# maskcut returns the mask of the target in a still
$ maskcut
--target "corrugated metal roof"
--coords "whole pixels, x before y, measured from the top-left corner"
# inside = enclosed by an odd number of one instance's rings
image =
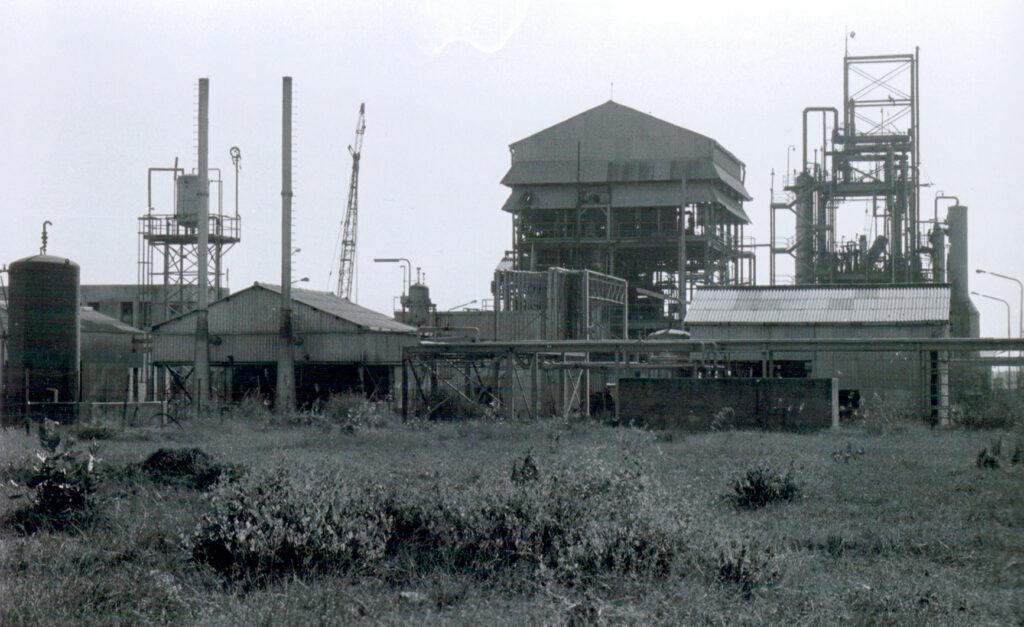
[[[767,325],[772,324],[841,324],[845,323],[870,324],[946,322],[949,318],[950,287],[941,285],[918,286],[834,287],[713,288],[698,289],[691,304],[687,306],[686,325],[741,324]]]
[[[143,334],[144,331],[101,313],[89,307],[82,307],[80,311],[80,328],[83,333],[106,333],[129,334]]]
[[[96,311],[89,307],[80,307],[80,330],[84,333],[144,334],[144,331]],[[7,303],[0,303],[0,328],[6,329],[8,325]]]
[[[318,312],[370,331],[394,333],[416,333],[416,328],[399,322],[387,316],[338,297],[329,292],[293,288],[291,294],[293,302],[300,303]],[[252,285],[210,305],[211,333],[215,332],[215,322],[220,318],[232,315],[230,307],[232,301],[238,301],[238,297],[254,290],[260,290],[278,295],[281,293],[279,285],[256,282]],[[243,326],[254,332],[260,325],[276,329],[276,319],[271,317],[276,305],[265,304],[261,307],[258,303],[263,299],[256,298],[257,304],[248,307],[254,310],[247,313]],[[187,324],[184,320],[195,317],[197,312],[193,311],[154,325],[155,332],[173,332]],[[297,317],[293,319],[293,324],[298,324],[301,317],[297,311]],[[220,321],[219,326],[225,326],[225,321]],[[222,332],[218,326],[217,332]]]
[[[624,181],[680,180],[683,164],[689,172],[689,179],[718,179],[748,201],[750,196],[740,179],[744,164],[713,139],[612,101],[608,101],[512,144],[513,163],[501,182],[507,186],[526,184],[589,183]]]
[[[347,321],[358,326],[369,330],[386,332],[415,333],[417,328],[399,322],[387,316],[364,307],[325,291],[298,289],[293,287],[291,291],[292,300]],[[256,282],[251,289],[256,288],[262,288],[280,294],[280,286]]]

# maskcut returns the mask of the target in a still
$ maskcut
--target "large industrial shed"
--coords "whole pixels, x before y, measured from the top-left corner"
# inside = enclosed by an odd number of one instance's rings
[[[297,401],[301,406],[334,393],[358,391],[379,397],[390,394],[400,372],[402,348],[418,343],[416,329],[327,292],[292,288],[291,313]],[[280,287],[256,282],[254,285],[213,303],[209,308],[211,388],[221,400],[237,402],[249,395],[272,399],[276,382],[276,367],[281,344],[279,329]],[[196,311],[153,326],[153,363],[165,371],[164,392],[170,395],[187,376],[195,356]]]
[[[950,286],[925,284],[909,286],[837,287],[752,287],[732,288],[708,287],[698,290],[687,314],[686,325],[693,340],[854,339],[867,340],[881,338],[944,338],[950,335]],[[766,364],[762,354],[754,355],[732,354],[727,357],[733,375],[826,378],[839,378],[840,403],[850,410],[863,409],[917,413],[929,407],[936,410],[947,403],[948,364],[933,353],[922,356],[917,351],[841,352],[816,350],[810,341],[804,350],[773,353],[770,364]]]

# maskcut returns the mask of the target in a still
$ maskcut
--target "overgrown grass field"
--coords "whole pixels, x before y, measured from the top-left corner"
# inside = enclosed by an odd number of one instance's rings
[[[1024,607],[1024,474],[1019,433],[929,429],[916,423],[798,435],[760,432],[669,433],[564,421],[404,423],[392,418],[346,422],[312,419],[289,425],[254,416],[188,423],[177,427],[80,432],[67,459],[47,461],[54,490],[75,480],[52,465],[93,463],[86,509],[66,520],[65,503],[41,510],[39,468],[48,457],[36,433],[8,429],[0,434],[0,625],[132,624],[271,625],[425,624],[813,624],[990,625],[1023,624]]]

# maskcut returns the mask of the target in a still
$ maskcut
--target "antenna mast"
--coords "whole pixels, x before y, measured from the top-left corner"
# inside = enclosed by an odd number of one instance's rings
[[[351,299],[356,258],[357,222],[358,214],[358,180],[360,159],[363,137],[365,130],[365,103],[361,103],[356,127],[354,143],[347,147],[352,157],[352,169],[347,204],[343,223],[337,296],[347,299]]]

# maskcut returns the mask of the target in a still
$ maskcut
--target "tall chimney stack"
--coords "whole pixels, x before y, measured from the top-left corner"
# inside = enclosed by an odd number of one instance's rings
[[[292,247],[291,239],[292,169],[291,159],[292,155],[292,78],[285,76],[283,80],[282,123],[282,191],[281,294],[279,335],[280,339],[275,406],[276,414],[283,416],[295,411],[295,391],[293,345],[291,311],[291,269]]]

